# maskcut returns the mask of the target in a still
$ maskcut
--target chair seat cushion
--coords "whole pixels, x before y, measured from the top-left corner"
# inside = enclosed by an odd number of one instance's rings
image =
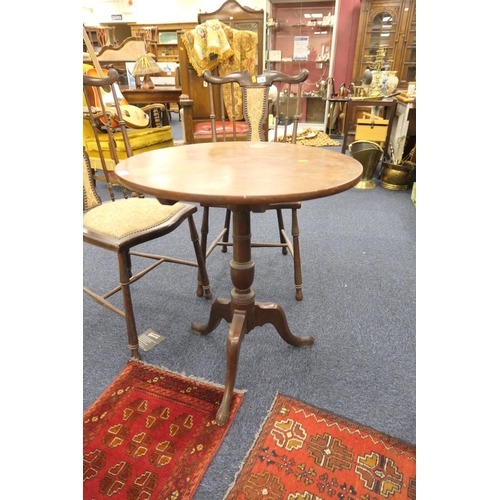
[[[127,132],[132,150],[135,151],[144,148],[171,142],[170,146],[173,146],[173,138],[170,126],[164,126],[160,128],[149,128],[128,130]],[[86,138],[85,143],[88,152],[98,151],[96,140],[93,135]],[[125,152],[125,147],[121,131],[114,134],[118,153],[119,152]],[[106,134],[103,133],[100,140],[103,150],[109,150],[109,146]]]
[[[117,239],[123,238],[132,234],[149,229],[165,222],[185,206],[181,203],[177,203],[173,205],[163,205],[155,198],[128,198],[104,203],[90,210],[84,214],[83,221],[84,228],[90,231]]]
[[[193,128],[193,132],[195,136],[212,136],[212,124],[209,120],[205,122],[199,122],[194,124]],[[236,133],[239,135],[248,133],[249,128],[248,124],[243,121],[236,121]],[[224,129],[222,121],[216,121],[216,131],[217,135],[222,135]],[[227,121],[225,123],[225,128],[226,134],[233,134],[233,122]]]

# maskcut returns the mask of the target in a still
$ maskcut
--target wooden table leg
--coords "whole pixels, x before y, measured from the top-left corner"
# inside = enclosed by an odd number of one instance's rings
[[[254,263],[251,254],[250,209],[233,208],[233,259],[230,264],[230,270],[232,282],[235,288],[231,292],[231,300],[223,299],[216,299],[212,305],[208,322],[204,325],[194,322],[191,326],[193,332],[204,335],[213,331],[221,322],[222,318],[230,324],[227,340],[227,363],[225,389],[221,405],[217,413],[216,420],[218,425],[224,425],[227,421],[236,378],[241,343],[245,335],[256,327],[269,323],[273,325],[283,340],[293,346],[304,347],[312,345],[314,341],[313,337],[298,337],[292,334],[289,328],[284,311],[279,305],[272,303],[260,303],[255,301],[255,293],[251,287],[254,277]]]

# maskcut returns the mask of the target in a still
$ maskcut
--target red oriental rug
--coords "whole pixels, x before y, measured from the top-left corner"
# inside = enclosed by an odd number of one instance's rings
[[[416,448],[370,429],[353,423],[289,397],[278,394],[271,410],[245,462],[225,496],[225,500],[353,500],[416,499]]]
[[[216,424],[215,417],[223,395],[223,388],[198,379],[186,377],[133,360],[129,360],[123,371],[92,406],[84,412],[83,434],[84,438],[83,475],[83,500],[165,500],[178,499],[187,500],[193,497],[205,472],[220,446],[243,400],[243,392],[234,391],[228,423],[221,427]]]

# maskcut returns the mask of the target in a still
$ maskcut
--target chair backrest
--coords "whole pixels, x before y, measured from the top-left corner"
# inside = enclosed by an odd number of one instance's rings
[[[95,188],[93,177],[93,174],[89,157],[84,146],[83,149],[83,211],[85,212],[97,206],[101,205],[102,201]]]
[[[158,30],[158,26],[146,26],[136,29],[136,35],[143,38],[146,45],[146,52],[152,53],[157,57]]]
[[[115,85],[118,79],[118,73],[115,69],[110,69],[107,76],[99,78],[83,74],[83,89],[86,105],[83,109],[83,119],[89,121],[93,130],[102,167],[105,177],[111,199],[114,200],[114,193],[111,181],[111,177],[107,165],[104,152],[105,146],[116,165],[119,161],[114,134],[118,130],[120,130],[127,157],[131,157],[133,154],[120,106],[120,102]],[[110,92],[111,93],[114,106],[106,106],[103,95]],[[122,186],[123,195],[127,198],[127,190]],[[103,136],[107,138],[104,145]],[[106,131],[105,135],[100,131]]]
[[[236,140],[265,141],[269,140],[295,143],[299,122],[302,112],[302,84],[308,78],[309,72],[303,68],[298,75],[291,76],[275,71],[265,71],[262,75],[252,76],[246,71],[233,73],[223,76],[215,76],[208,70],[204,71],[202,76],[208,84],[210,100],[210,133],[213,141],[232,141]]]

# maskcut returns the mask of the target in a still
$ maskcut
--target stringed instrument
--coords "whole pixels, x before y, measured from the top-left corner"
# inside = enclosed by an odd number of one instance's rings
[[[149,115],[136,106],[129,105],[120,92],[119,86],[115,83],[113,86],[117,94],[121,99],[120,104],[120,108],[123,120],[126,126],[132,128],[146,128],[149,124]],[[108,75],[107,70],[102,70],[84,26],[83,28],[83,37],[94,67],[87,70],[86,74],[90,76],[102,78]],[[117,118],[117,114],[114,109],[115,105],[110,89],[108,93],[102,96],[106,111],[112,115],[111,124],[114,128],[118,126]],[[94,87],[94,102],[90,104],[98,108],[100,102],[98,94],[99,90]],[[105,118],[101,118],[101,121],[104,125],[106,122]]]

